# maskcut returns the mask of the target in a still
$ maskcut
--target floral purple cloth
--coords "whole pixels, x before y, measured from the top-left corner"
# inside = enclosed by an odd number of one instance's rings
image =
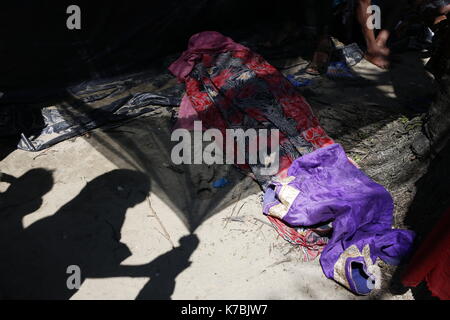
[[[409,253],[414,236],[412,231],[392,229],[393,209],[393,200],[386,189],[372,180],[349,161],[342,147],[338,143],[316,150],[295,160],[289,169],[287,178],[273,182],[266,191],[264,198],[264,214],[276,217],[293,226],[304,226],[309,227],[332,221],[333,230],[330,240],[321,254],[320,261],[324,272],[327,277],[335,280],[357,294],[368,294],[374,287],[378,279],[376,262],[378,258],[390,264],[398,264],[404,255]]]

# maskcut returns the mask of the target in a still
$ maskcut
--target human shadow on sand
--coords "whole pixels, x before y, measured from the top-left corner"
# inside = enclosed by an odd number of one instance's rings
[[[41,169],[33,169],[19,178],[5,176],[10,186],[1,196],[0,271],[0,299],[68,299],[78,291],[69,284],[77,283],[74,279],[75,273],[68,271],[70,266],[78,266],[80,271],[78,284],[82,285],[86,278],[125,277],[152,277],[140,294],[139,298],[167,299],[171,296],[175,283],[175,277],[189,265],[188,258],[199,242],[194,234],[182,239],[180,247],[175,248],[148,264],[134,266],[120,265],[123,261],[131,255],[129,248],[121,241],[121,230],[127,210],[145,200],[150,190],[150,179],[142,173],[130,170],[114,170],[98,177],[89,182],[76,197],[59,209],[54,215],[40,219],[24,229],[21,221],[24,216],[37,210],[42,202],[42,196],[52,188],[53,180],[51,172]]]
[[[150,275],[151,279],[140,292],[136,299],[139,300],[162,299],[170,299],[175,287],[175,279],[182,271],[189,267],[191,263],[189,260],[190,256],[197,247],[199,243],[197,235],[191,234],[180,239],[180,246],[177,247],[166,253],[161,255],[152,261],[149,265],[151,271]]]

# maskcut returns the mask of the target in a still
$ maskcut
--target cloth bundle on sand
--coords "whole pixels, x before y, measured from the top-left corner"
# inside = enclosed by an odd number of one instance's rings
[[[277,70],[256,53],[217,32],[207,31],[193,35],[189,41],[188,49],[168,68],[178,79],[186,84],[186,93],[181,102],[177,123],[174,128],[192,130],[196,120],[201,120],[203,129],[219,129],[225,138],[227,128],[238,129],[280,129],[279,172],[271,176],[259,174],[260,164],[239,167],[252,170],[263,190],[274,176],[284,177],[293,160],[320,147],[334,143],[320,126],[309,105],[289,81]],[[272,217],[268,217],[272,224],[282,237],[291,243],[302,246],[304,254],[303,260],[308,261],[317,257],[326,243],[326,239],[312,231],[297,230]],[[248,145],[260,144],[252,140]]]
[[[289,169],[287,178],[273,181],[265,193],[263,210],[265,214],[274,216],[293,226],[312,226],[332,220],[332,235],[320,256],[320,261],[324,272],[327,277],[335,280],[357,294],[367,294],[374,288],[377,277],[375,265],[378,258],[390,264],[396,265],[410,250],[414,235],[410,230],[392,230],[393,201],[386,189],[373,181],[349,161],[342,147],[337,143],[298,158]]]
[[[280,163],[278,175],[283,175],[295,159],[320,147],[335,143],[320,126],[309,105],[288,80],[275,68],[265,61],[262,57],[243,46],[235,43],[231,39],[213,31],[207,31],[192,36],[189,42],[188,49],[168,69],[186,85],[186,95],[180,108],[180,113],[192,121],[201,119],[203,127],[219,129],[225,138],[227,129],[278,129],[280,133]],[[259,165],[251,166],[254,174],[263,187],[272,177],[260,175],[257,170]],[[190,128],[183,117],[179,121],[177,127]]]
[[[191,129],[190,121],[201,120],[203,127],[218,129],[226,136],[226,129],[278,129],[280,133],[279,171],[272,175],[260,175],[258,169],[262,164],[248,166],[265,192],[264,210],[275,228],[285,239],[304,248],[305,260],[313,259],[322,252],[321,263],[326,276],[335,280],[357,294],[368,294],[374,286],[376,260],[380,258],[389,263],[397,263],[409,250],[414,235],[410,231],[391,230],[393,202],[388,192],[365,175],[350,162],[341,146],[337,144],[325,133],[307,102],[283,75],[260,56],[217,32],[207,31],[192,36],[187,50],[168,68],[186,87],[186,95],[180,108],[181,117],[176,127]],[[326,236],[332,233],[330,240]],[[331,231],[330,222],[334,225]]]

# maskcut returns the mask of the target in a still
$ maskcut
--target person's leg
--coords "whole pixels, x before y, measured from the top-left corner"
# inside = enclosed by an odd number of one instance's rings
[[[379,47],[385,49],[387,53],[389,49],[387,46],[387,42],[390,36],[391,32],[389,29],[381,29],[376,38],[376,42]]]
[[[329,34],[329,24],[331,23],[332,15],[332,0],[305,0],[305,3],[309,3],[308,8],[314,13],[314,17],[310,17],[309,23],[314,22],[314,26],[317,31],[316,44],[316,48],[309,66],[307,67],[306,72],[312,74],[319,74],[326,71],[333,46]]]
[[[406,9],[408,4],[406,0],[397,0],[395,1],[384,1],[382,9],[383,14],[382,15],[382,24],[383,28],[378,34],[376,38],[376,42],[379,47],[388,49],[387,46],[387,42],[391,33],[395,28],[400,20],[402,14]]]
[[[359,22],[362,28],[362,32],[366,42],[366,45],[369,51],[373,51],[377,49],[376,39],[374,31],[367,26],[367,23],[370,17],[370,13],[367,13],[368,8],[371,4],[371,0],[357,0],[356,14],[358,22]]]
[[[388,48],[379,46],[373,29],[369,28],[367,24],[372,14],[367,13],[368,8],[371,4],[371,0],[357,0],[357,4],[356,13],[358,21],[361,24],[362,32],[366,42],[367,50],[365,57],[368,61],[376,65],[381,68],[389,68],[389,62],[388,57],[390,52]]]

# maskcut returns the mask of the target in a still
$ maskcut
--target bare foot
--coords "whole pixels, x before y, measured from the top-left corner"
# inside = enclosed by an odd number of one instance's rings
[[[390,67],[390,63],[388,58],[386,56],[382,55],[374,55],[367,53],[366,53],[364,57],[366,60],[379,67],[380,68],[384,69],[388,69]]]
[[[386,47],[378,47],[374,48],[369,48],[366,53],[364,58],[373,64],[383,69],[388,69],[390,65],[389,58],[390,50]]]
[[[313,56],[313,58],[311,62],[308,66],[306,70],[307,73],[313,75],[319,75],[323,72],[327,70],[324,69],[327,67],[328,61],[328,54],[323,52],[318,52],[316,51]]]
[[[307,73],[313,75],[319,75],[326,72],[328,66],[329,60],[333,47],[330,37],[325,37],[320,40],[319,44],[314,54],[311,62],[308,66],[306,70]]]

